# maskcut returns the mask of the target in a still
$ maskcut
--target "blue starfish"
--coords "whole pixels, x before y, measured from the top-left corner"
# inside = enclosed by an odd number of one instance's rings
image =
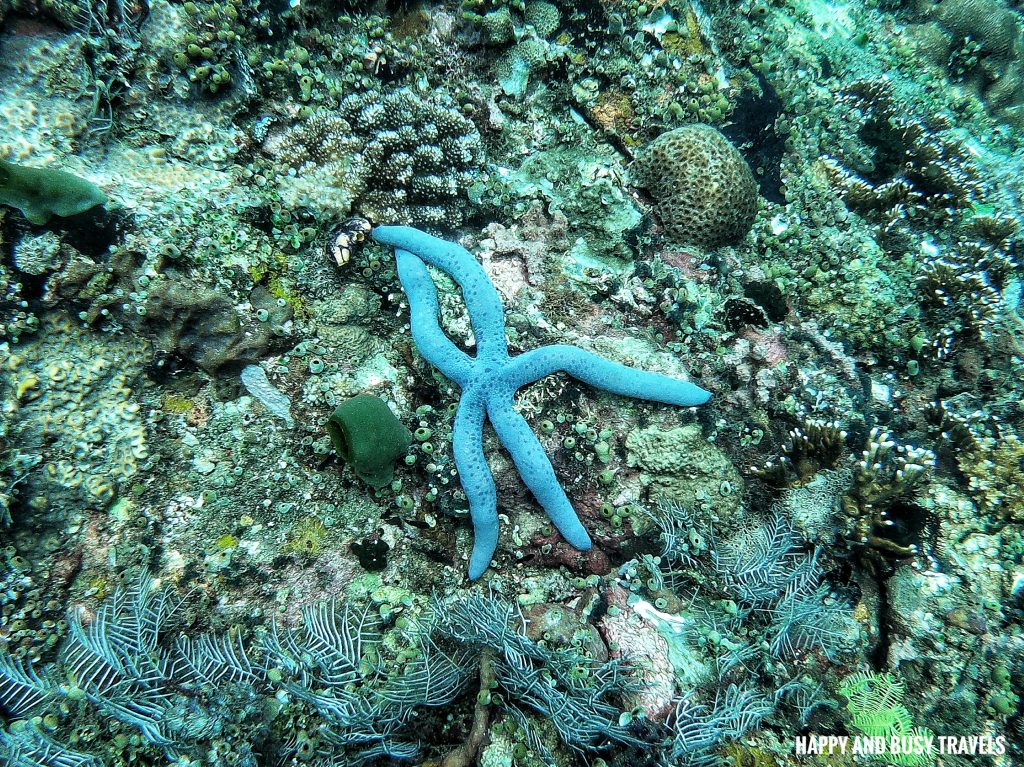
[[[475,534],[468,576],[477,580],[490,564],[497,546],[498,530],[497,496],[494,481],[483,450],[483,425],[487,418],[513,460],[523,480],[564,538],[578,550],[590,550],[591,541],[560,485],[544,449],[524,418],[512,408],[517,389],[561,370],[594,387],[622,395],[681,406],[695,406],[705,403],[711,395],[696,385],[659,374],[641,371],[610,361],[572,345],[549,345],[510,358],[505,335],[505,320],[500,296],[481,266],[466,249],[409,227],[384,226],[373,229],[372,239],[395,250],[399,278],[410,303],[412,337],[421,355],[462,389],[453,427],[453,454],[470,509]],[[448,273],[462,289],[477,347],[475,358],[458,349],[440,328],[438,294],[426,263]]]

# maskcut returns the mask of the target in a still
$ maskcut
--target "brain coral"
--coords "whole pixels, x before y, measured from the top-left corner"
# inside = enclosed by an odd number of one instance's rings
[[[680,242],[710,247],[739,242],[751,228],[757,208],[757,184],[749,167],[737,149],[715,128],[705,124],[691,124],[663,134],[642,148],[631,170],[633,183],[649,192],[655,202],[655,211],[669,236]]]

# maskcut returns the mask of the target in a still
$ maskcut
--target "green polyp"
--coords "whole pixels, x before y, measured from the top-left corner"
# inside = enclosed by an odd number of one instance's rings
[[[375,488],[383,487],[392,482],[395,464],[406,454],[412,439],[411,433],[398,419],[383,400],[373,395],[361,394],[344,402],[337,407],[328,420],[326,428],[338,455],[351,466],[360,479]]]
[[[0,160],[0,203],[20,209],[30,223],[38,225],[47,223],[53,215],[62,216],[73,216],[107,202],[107,197],[97,186],[86,180],[65,172],[43,168],[24,167]]]

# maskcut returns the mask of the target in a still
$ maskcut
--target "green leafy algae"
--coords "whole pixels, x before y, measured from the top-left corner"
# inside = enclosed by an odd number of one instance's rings
[[[53,215],[65,217],[75,215],[107,202],[107,197],[99,187],[86,180],[66,172],[51,169],[20,166],[0,160],[0,204],[8,205],[19,209],[32,224],[40,225],[48,222]]]

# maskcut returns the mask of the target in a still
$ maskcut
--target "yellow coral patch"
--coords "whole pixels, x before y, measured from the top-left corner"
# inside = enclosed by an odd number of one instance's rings
[[[40,382],[39,378],[35,374],[31,374],[19,381],[16,390],[16,397],[18,401],[25,400],[28,394],[38,389]]]
[[[319,555],[322,549],[323,540],[327,533],[327,529],[322,522],[314,517],[309,517],[297,523],[291,531],[284,547],[284,551],[307,557],[314,557]]]
[[[193,403],[189,398],[175,394],[169,394],[164,398],[163,407],[166,413],[177,414],[181,414],[186,413],[192,409]]]

